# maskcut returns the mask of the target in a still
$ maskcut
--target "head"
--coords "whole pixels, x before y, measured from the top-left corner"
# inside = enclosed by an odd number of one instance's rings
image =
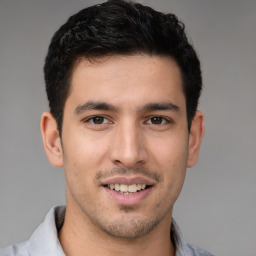
[[[81,232],[89,225],[91,230],[101,231],[114,237],[133,239],[141,237],[158,227],[169,237],[169,226],[172,209],[182,187],[187,167],[192,167],[196,163],[203,132],[203,115],[196,109],[201,89],[201,73],[198,59],[184,32],[184,25],[172,14],[162,14],[139,4],[122,1],[110,1],[83,10],[71,17],[55,34],[50,45],[45,64],[45,79],[51,114],[47,112],[43,114],[41,126],[46,153],[51,163],[65,169],[67,198],[67,213],[64,225],[70,220],[78,229],[86,224]]]
[[[164,14],[137,3],[128,2],[120,0],[113,0],[84,9],[69,18],[68,20],[53,36],[45,62],[44,70],[46,87],[50,110],[57,122],[59,132],[61,135],[64,106],[71,89],[71,81],[74,68],[76,64],[82,57],[92,61],[100,57],[115,55],[125,55],[146,54],[152,56],[164,56],[172,58],[176,63],[180,69],[182,77],[182,85],[186,100],[187,120],[189,129],[197,108],[202,86],[200,63],[195,51],[189,42],[184,31],[184,24],[178,20],[176,16],[172,14]]]

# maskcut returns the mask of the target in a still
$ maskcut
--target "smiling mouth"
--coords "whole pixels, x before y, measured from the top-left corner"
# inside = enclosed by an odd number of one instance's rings
[[[123,184],[107,184],[103,186],[106,187],[121,194],[125,195],[129,195],[137,193],[141,191],[143,191],[151,187],[151,186],[144,184],[133,184],[129,185]]]

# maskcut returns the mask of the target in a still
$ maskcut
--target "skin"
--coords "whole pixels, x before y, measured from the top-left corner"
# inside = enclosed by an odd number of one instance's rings
[[[197,110],[189,132],[187,127],[186,102],[183,90],[180,69],[171,58],[145,55],[123,56],[116,55],[108,58],[102,58],[93,63],[81,58],[74,69],[71,84],[71,91],[65,103],[62,131],[62,139],[60,140],[55,120],[49,112],[45,112],[42,116],[41,127],[45,150],[49,160],[54,166],[64,167],[66,178],[66,196],[67,204],[65,222],[59,234],[61,244],[66,255],[148,255],[174,255],[175,250],[170,240],[170,229],[173,206],[181,190],[185,178],[186,168],[194,165],[198,158],[199,150],[204,131],[203,114]],[[146,197],[133,204],[124,205],[114,200],[102,185],[106,180],[114,177],[123,177],[128,178],[139,177],[151,181],[153,185]]]

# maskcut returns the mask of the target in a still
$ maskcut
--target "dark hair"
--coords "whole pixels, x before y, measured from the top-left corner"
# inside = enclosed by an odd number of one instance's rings
[[[156,11],[149,7],[136,3],[119,0],[110,0],[110,1],[84,9],[69,18],[67,22],[55,33],[51,41],[45,62],[44,71],[46,87],[50,110],[56,120],[58,125],[58,129],[61,135],[64,106],[70,90],[70,83],[75,62],[82,57],[90,59],[116,54],[125,55],[130,55],[138,53],[143,53],[151,55],[169,56],[174,59],[180,68],[183,81],[183,88],[186,99],[186,105],[188,125],[189,130],[197,108],[198,101],[202,87],[202,80],[201,76],[200,63],[195,51],[189,42],[184,31],[184,24],[178,20],[174,14],[165,14]]]

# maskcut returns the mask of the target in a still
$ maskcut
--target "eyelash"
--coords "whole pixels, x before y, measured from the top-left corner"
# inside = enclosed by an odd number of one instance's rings
[[[93,124],[94,125],[99,126],[97,125],[102,125],[106,124],[105,121],[108,120],[108,123],[111,123],[107,118],[103,116],[97,115],[98,116],[93,116],[85,120],[84,122]],[[103,123],[98,123],[98,124],[94,122],[93,123],[93,119],[94,121],[98,118],[99,119],[103,119]]]
[[[156,126],[164,125],[172,122],[171,121],[171,120],[165,117],[159,116],[152,116],[148,118],[147,119],[144,123],[146,124],[153,125],[158,125]],[[103,116],[97,115],[98,116],[93,116],[89,118],[88,118],[83,122],[88,123],[90,123],[96,126],[103,125],[108,124],[106,123],[111,123],[111,121],[109,121],[109,119]],[[160,118],[160,123],[155,124],[151,121],[153,121],[153,119],[158,119],[154,121],[159,121]],[[95,122],[97,118],[100,119],[101,119],[102,123],[95,123]],[[100,121],[99,119],[98,121]]]
[[[148,118],[146,122],[147,124],[150,120],[152,122],[149,124],[160,126],[160,125],[164,125],[170,123],[171,121],[171,120],[165,117],[161,116],[153,116],[149,118]],[[161,121],[161,123],[157,124],[153,124],[152,121],[152,119],[160,119]]]

